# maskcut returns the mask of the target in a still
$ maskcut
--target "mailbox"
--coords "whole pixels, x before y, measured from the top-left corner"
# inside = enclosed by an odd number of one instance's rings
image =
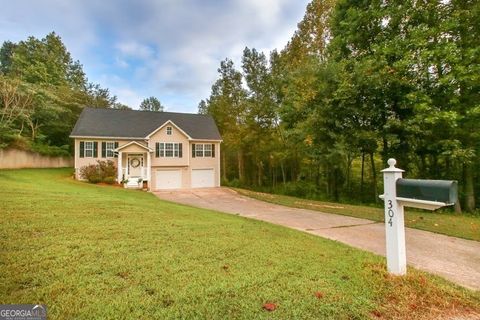
[[[397,179],[396,181],[397,197],[407,199],[423,200],[426,201],[440,202],[446,205],[454,205],[457,201],[457,194],[458,190],[457,181],[439,180],[402,179]]]
[[[433,210],[446,206],[452,205],[457,202],[457,181],[431,180],[403,179],[402,175],[404,171],[395,167],[396,160],[392,158],[387,161],[389,167],[383,170],[384,178],[384,194],[379,197],[385,201],[386,256],[387,256],[387,268],[389,273],[397,275],[405,275],[407,270],[406,265],[406,249],[404,219],[404,207],[410,207]]]

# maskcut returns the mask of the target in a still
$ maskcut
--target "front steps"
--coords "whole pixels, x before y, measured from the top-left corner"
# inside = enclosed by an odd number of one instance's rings
[[[136,178],[132,177],[130,178],[129,178],[127,183],[124,183],[124,188],[133,189],[142,189],[143,187],[143,180],[140,178]]]

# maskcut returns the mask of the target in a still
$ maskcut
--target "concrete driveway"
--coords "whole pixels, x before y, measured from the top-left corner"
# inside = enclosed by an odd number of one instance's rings
[[[268,203],[243,196],[228,188],[209,188],[207,189],[197,189],[153,192],[161,199],[202,208],[212,209],[228,213],[265,221],[299,230],[345,243],[349,245],[381,255],[385,255],[385,229],[384,224],[369,220],[302,209],[292,208]],[[406,228],[407,256],[408,264],[431,273],[439,275],[463,286],[476,290],[480,290],[480,242],[461,239],[414,229]]]

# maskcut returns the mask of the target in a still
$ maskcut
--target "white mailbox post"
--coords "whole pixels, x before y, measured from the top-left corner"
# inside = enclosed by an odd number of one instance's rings
[[[384,194],[379,197],[384,200],[385,206],[386,251],[387,267],[389,273],[397,275],[406,275],[406,248],[404,218],[404,206],[430,210],[434,210],[442,207],[454,205],[458,200],[457,182],[444,180],[426,180],[402,179],[403,170],[395,167],[397,161],[391,158],[387,162],[389,167],[383,170],[384,178]]]
[[[383,197],[385,204],[385,217],[386,239],[386,248],[387,268],[388,272],[397,275],[406,275],[406,249],[405,238],[404,215],[404,206],[397,200],[396,181],[401,178],[404,171],[395,167],[396,161],[395,159],[389,159],[388,162],[389,168],[382,170],[384,177],[384,193]]]

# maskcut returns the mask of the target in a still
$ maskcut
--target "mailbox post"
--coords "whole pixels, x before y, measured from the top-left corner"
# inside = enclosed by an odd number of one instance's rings
[[[404,219],[404,206],[430,210],[434,210],[442,207],[454,205],[458,200],[457,181],[434,180],[403,179],[402,175],[404,171],[395,167],[397,161],[391,158],[387,162],[389,167],[383,170],[384,178],[384,194],[380,196],[385,202],[386,253],[387,261],[387,268],[389,273],[397,275],[406,275],[406,249]]]
[[[387,268],[388,272],[397,275],[406,275],[406,251],[405,238],[404,215],[404,206],[397,201],[397,192],[396,181],[402,178],[402,173],[405,171],[395,167],[396,161],[395,159],[389,159],[388,162],[389,168],[382,170],[384,177],[384,187],[385,217],[386,239],[386,246]]]

